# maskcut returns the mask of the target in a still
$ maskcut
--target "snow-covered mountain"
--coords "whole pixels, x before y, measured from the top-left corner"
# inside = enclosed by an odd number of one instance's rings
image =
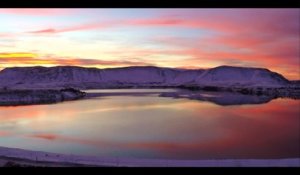
[[[289,82],[289,81],[281,75],[275,72],[272,72],[267,69],[259,68],[231,67],[233,66],[222,66],[210,69],[209,69],[204,72],[199,76],[196,79],[196,84],[201,85],[225,86],[241,86],[283,86],[290,83]]]
[[[209,69],[190,70],[184,69],[164,68],[148,66],[144,67],[135,67],[113,68],[103,69],[78,67],[72,66],[60,66],[56,67],[22,67],[6,68],[0,72],[0,86],[17,87],[66,87],[73,86],[73,87],[86,88],[125,87],[130,86],[136,87],[143,86],[194,86],[220,86],[224,87],[235,86],[239,87],[248,86],[280,87],[290,84],[290,82],[280,74],[261,68],[253,68],[222,66]]]

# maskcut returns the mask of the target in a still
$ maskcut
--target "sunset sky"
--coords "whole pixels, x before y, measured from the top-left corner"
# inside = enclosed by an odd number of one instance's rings
[[[0,70],[6,67],[21,66],[44,66],[71,65],[102,68],[109,67],[140,66],[149,65],[167,67],[198,68],[209,68],[224,65],[252,67],[263,67],[282,74],[290,80],[300,79],[300,72],[299,68],[300,62],[299,53],[300,9],[294,9],[0,9]]]

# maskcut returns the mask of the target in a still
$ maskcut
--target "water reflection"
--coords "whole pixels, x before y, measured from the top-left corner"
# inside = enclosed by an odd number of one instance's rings
[[[252,104],[261,104],[270,102],[272,100],[277,98],[276,96],[256,95],[247,95],[239,93],[229,92],[223,92],[205,91],[201,90],[195,91],[179,89],[114,89],[110,90],[106,89],[98,89],[96,90],[86,90],[88,97],[94,97],[117,96],[144,96],[159,95],[160,97],[183,98],[202,101],[211,102],[223,106],[235,105]]]
[[[300,100],[282,99],[273,100],[268,103],[225,107],[204,101],[197,101],[181,98],[166,98],[158,97],[159,92],[156,96],[133,96],[125,95],[109,96],[49,105],[10,107],[0,107],[0,145],[3,146],[71,154],[94,155],[106,157],[114,156],[125,157],[150,158],[193,159],[222,158],[276,158],[299,157],[300,137],[299,132],[300,126],[300,104]],[[204,95],[207,99],[218,95],[209,93]]]
[[[176,92],[164,92],[159,95],[162,97],[185,98],[190,99],[204,101],[212,102],[213,103],[224,106],[233,105],[254,104],[260,104],[267,103],[276,98],[277,97],[268,96],[260,95],[262,96],[254,95],[245,95],[240,93],[226,92],[219,92],[199,91],[189,91],[180,90]]]

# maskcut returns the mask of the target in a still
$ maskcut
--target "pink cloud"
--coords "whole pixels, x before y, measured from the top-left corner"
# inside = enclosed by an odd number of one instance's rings
[[[103,29],[107,28],[124,26],[137,27],[181,27],[185,28],[204,29],[220,31],[227,32],[236,32],[242,30],[242,26],[236,24],[231,21],[227,20],[223,21],[216,21],[209,19],[199,19],[195,20],[191,19],[184,19],[173,17],[172,18],[154,17],[155,18],[139,19],[120,20],[112,21],[101,21],[103,22],[96,21],[84,24],[82,24],[66,27],[59,29],[52,28],[48,28],[30,32],[33,33],[39,33],[39,31],[46,31],[43,33],[52,33],[67,32],[85,30]]]
[[[50,29],[39,30],[35,31],[27,32],[30,33],[37,33],[35,34],[44,33],[57,33],[57,30],[53,29],[50,28]]]
[[[11,38],[17,36],[15,34],[11,33],[0,33],[0,38]]]
[[[40,30],[30,31],[26,33],[39,34],[51,34],[68,32],[81,31],[91,30],[100,29],[104,29],[116,26],[120,23],[116,21],[107,21],[105,22],[95,22],[83,24],[80,24],[72,26],[68,26],[60,28],[48,28]]]
[[[151,18],[153,19],[149,18],[151,19],[137,19],[129,20],[128,19],[127,24],[132,25],[139,25],[144,26],[142,25],[148,26],[152,26],[150,25],[157,26],[166,26],[171,25],[169,26],[179,25],[184,23],[184,20],[173,18],[164,18],[166,19],[160,18]]]
[[[157,26],[164,27],[179,27],[199,29],[203,29],[226,33],[228,34],[263,33],[271,32],[271,34],[289,35],[298,34],[299,25],[297,22],[299,18],[299,14],[297,14],[297,11],[292,11],[288,13],[263,13],[263,11],[254,11],[250,13],[241,13],[240,17],[237,13],[231,12],[227,12],[228,15],[217,14],[213,15],[211,14],[203,16],[197,17],[197,14],[189,18],[188,17],[184,17],[172,15],[159,15],[158,17],[146,18],[135,19],[102,21],[94,21],[94,22],[67,27],[60,29],[52,29],[58,32],[66,32],[82,30],[89,30],[105,28],[124,26],[139,27],[153,27]]]

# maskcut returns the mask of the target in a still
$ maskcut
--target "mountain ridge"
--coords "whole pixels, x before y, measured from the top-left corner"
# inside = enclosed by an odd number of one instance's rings
[[[265,68],[241,67],[223,65],[217,67],[205,69],[190,69],[174,68],[150,66],[137,66],[113,68],[106,68],[102,69],[98,68],[83,67],[77,66],[63,66],[45,67],[41,66],[25,67],[15,67],[5,68],[0,71],[0,86],[29,87],[46,85],[44,86],[76,86],[76,84],[83,87],[86,85],[92,88],[101,85],[101,87],[118,86],[180,86],[184,85],[205,86],[253,86],[280,87],[292,84],[290,81],[280,74]]]

